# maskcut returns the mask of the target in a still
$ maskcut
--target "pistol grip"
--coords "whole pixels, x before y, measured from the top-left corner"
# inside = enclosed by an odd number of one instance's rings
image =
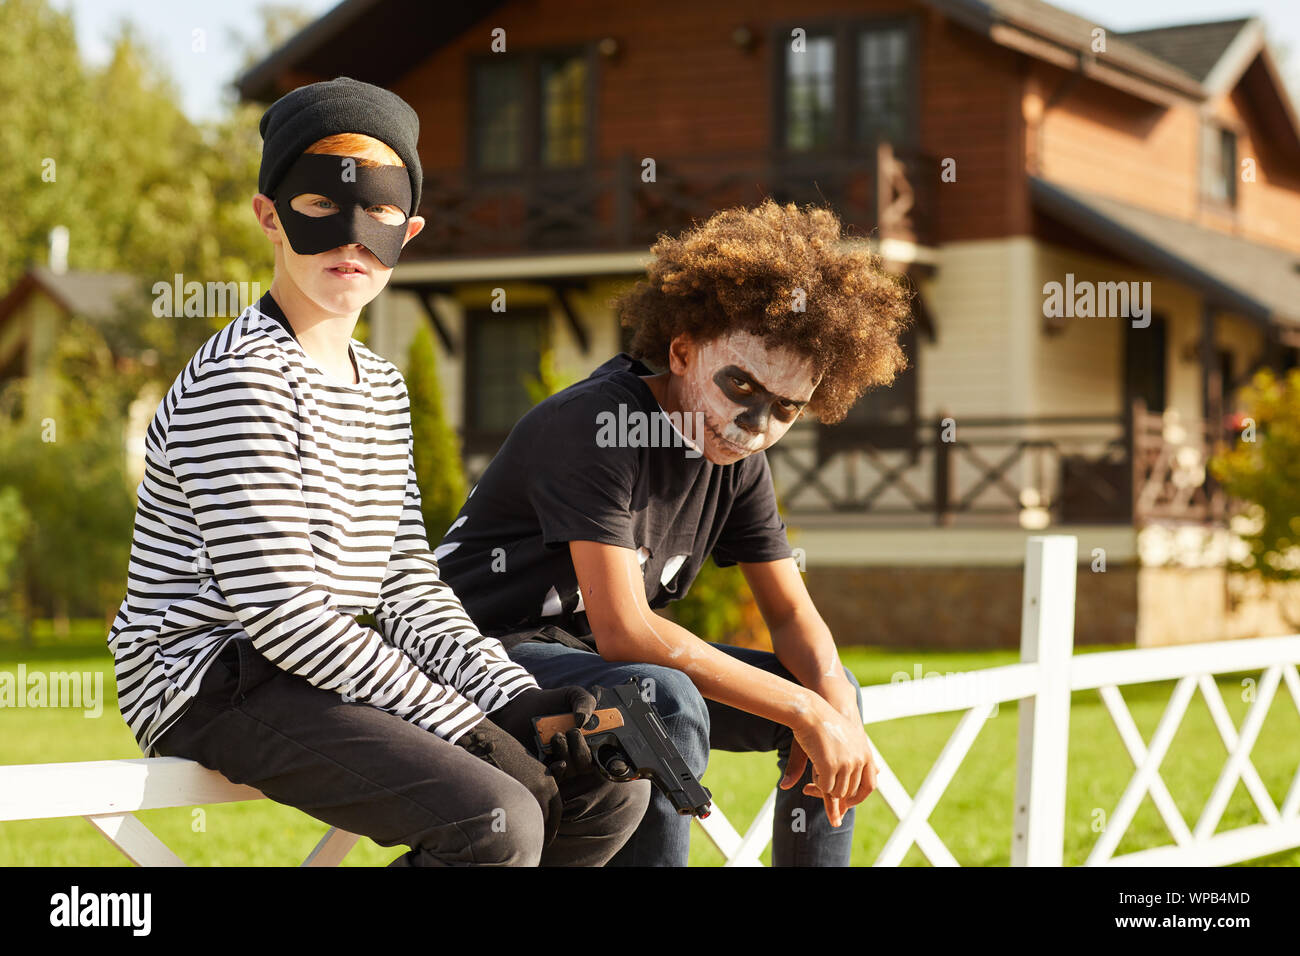
[[[573,714],[568,713],[533,718],[534,727],[544,751],[549,750],[549,742],[556,733],[563,734],[576,726],[576,719]],[[594,710],[593,716],[597,721],[594,726],[581,730],[582,736],[589,736],[624,726],[623,715],[617,707]]]

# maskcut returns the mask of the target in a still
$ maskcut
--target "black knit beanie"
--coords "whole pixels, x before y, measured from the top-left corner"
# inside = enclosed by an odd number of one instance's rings
[[[296,88],[275,101],[263,114],[259,126],[263,144],[258,184],[259,192],[274,198],[274,190],[289,168],[304,150],[323,137],[343,133],[359,133],[379,139],[393,149],[405,164],[411,183],[412,205],[408,215],[415,215],[419,207],[422,183],[422,171],[417,148],[419,124],[415,110],[395,93],[371,84],[342,76]]]

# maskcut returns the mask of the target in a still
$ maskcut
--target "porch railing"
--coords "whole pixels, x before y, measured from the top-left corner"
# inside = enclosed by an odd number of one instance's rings
[[[1035,417],[936,417],[909,425],[863,426],[844,424],[834,426],[798,425],[766,452],[779,498],[789,517],[804,523],[838,522],[855,515],[878,526],[953,525],[1017,525],[1034,530],[1061,525],[1169,523],[1223,524],[1233,506],[1207,472],[1216,437],[1201,421],[1183,423],[1135,403],[1128,418],[1120,415]],[[476,447],[465,452],[466,475],[472,484],[492,460],[494,451]]]
[[[1132,410],[1133,445],[1132,462],[1135,492],[1133,506],[1136,514],[1147,520],[1188,520],[1209,523],[1223,522],[1228,512],[1229,504],[1222,490],[1208,473],[1207,464],[1217,442],[1228,437],[1218,432],[1208,423],[1197,421],[1185,423],[1168,419],[1159,412],[1150,412],[1139,400]]]
[[[1126,416],[986,417],[937,417],[910,425],[879,428],[848,426],[795,428],[767,452],[778,492],[789,513],[801,519],[840,519],[857,513],[883,524],[1018,524],[1031,529],[1065,524],[1140,523],[1155,521],[1222,522],[1226,507],[1223,494],[1208,476],[1206,465],[1214,437],[1199,421],[1182,425],[1136,405]]]

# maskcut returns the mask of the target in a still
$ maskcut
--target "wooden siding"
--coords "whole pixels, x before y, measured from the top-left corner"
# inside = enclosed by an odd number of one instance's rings
[[[1031,415],[1120,414],[1123,400],[1124,356],[1119,323],[1130,320],[1114,318],[1069,318],[1058,335],[1037,334],[1030,369],[1034,384]],[[1038,247],[1039,291],[1049,280],[1064,283],[1067,272],[1073,274],[1076,282],[1151,282],[1152,311],[1166,316],[1166,394],[1168,407],[1176,410],[1184,422],[1198,421],[1202,418],[1199,351],[1201,296],[1189,287],[1109,260],[1081,255],[1058,245],[1042,244]],[[1259,326],[1239,316],[1224,312],[1216,317],[1215,346],[1232,353],[1234,374],[1240,375],[1259,360],[1265,339]]]
[[[487,52],[492,28],[505,28],[509,51],[596,42],[611,35],[621,47],[613,60],[595,56],[595,161],[609,161],[627,152],[639,158],[768,151],[774,137],[773,92],[774,58],[780,54],[792,24],[810,29],[836,18],[915,16],[920,49],[919,150],[957,161],[957,181],[940,186],[938,234],[943,242],[1027,232],[1020,89],[1023,58],[905,0],[816,0],[802,7],[794,20],[787,3],[725,0],[705,5],[678,0],[659,5],[650,17],[641,8],[577,0],[538,0],[507,5],[431,56],[394,88],[418,110],[422,121],[420,150],[426,169],[460,167],[468,161],[469,58]],[[760,42],[750,53],[732,44],[731,30],[744,23],[756,31]]]
[[[1030,122],[1028,162],[1049,180],[1091,191],[1249,239],[1300,251],[1300,235],[1293,227],[1300,215],[1300,167],[1266,146],[1240,90],[1206,104],[1188,102],[1167,109],[1146,104],[1087,80],[1076,81],[1069,73],[1047,64],[1035,63],[1026,86],[1026,112],[1032,120],[1041,109],[1041,122]],[[1255,158],[1257,182],[1241,182],[1238,165],[1237,206],[1228,215],[1202,202],[1199,191],[1200,130],[1203,116],[1212,117],[1238,133],[1238,158]]]
[[[1025,313],[1029,307],[1024,293],[1031,285],[1017,274],[1017,257],[1022,255],[1030,240],[1020,239],[956,243],[944,246],[936,275],[922,286],[939,334],[935,344],[922,336],[918,366],[921,416],[931,417],[943,412],[957,416],[1000,416],[1034,414],[1028,398],[1022,351],[1030,319]]]

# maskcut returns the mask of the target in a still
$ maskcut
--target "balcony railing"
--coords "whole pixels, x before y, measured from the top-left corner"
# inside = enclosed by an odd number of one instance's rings
[[[829,203],[840,215],[850,235],[932,244],[933,240],[933,188],[939,177],[936,159],[884,143],[861,156],[846,158],[779,157],[769,152],[657,157],[650,182],[648,166],[631,154],[573,171],[531,170],[508,174],[483,174],[463,168],[426,171],[420,210],[427,227],[410,245],[410,257],[423,259],[568,251],[647,249],[660,232],[677,232],[717,210],[736,205],[752,205],[769,195],[780,202]]]

